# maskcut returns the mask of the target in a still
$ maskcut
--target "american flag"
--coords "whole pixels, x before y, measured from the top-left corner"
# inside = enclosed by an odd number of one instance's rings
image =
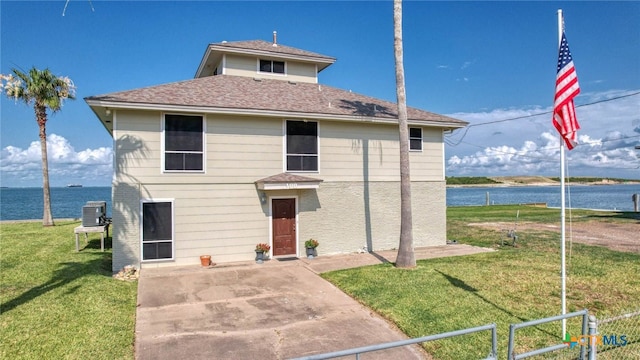
[[[565,34],[563,33],[559,52],[556,81],[553,120],[553,124],[564,140],[569,150],[573,149],[576,143],[577,137],[577,131],[580,127],[577,120],[573,100],[578,94],[580,90],[574,65]]]

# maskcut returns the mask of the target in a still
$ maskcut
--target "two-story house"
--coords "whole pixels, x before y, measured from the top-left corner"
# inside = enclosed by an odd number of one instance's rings
[[[396,104],[320,84],[317,74],[335,62],[335,58],[278,44],[258,40],[209,44],[193,79],[179,82],[89,97],[85,100],[114,139],[115,158],[112,188],[113,244],[113,271],[130,264],[146,267],[199,263],[199,255],[210,254],[213,262],[252,260],[256,243],[269,243],[274,258],[304,256],[304,240],[314,238],[320,242],[319,254],[344,253],[398,248],[400,222],[399,139]],[[444,167],[444,133],[465,126],[466,122],[414,108],[409,109],[414,244],[418,247],[446,244],[446,193]]]

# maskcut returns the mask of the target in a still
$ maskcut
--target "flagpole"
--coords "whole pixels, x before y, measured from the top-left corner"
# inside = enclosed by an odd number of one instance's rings
[[[565,182],[565,150],[563,138],[564,137],[560,136],[560,161],[561,169],[560,173],[561,193],[561,299],[562,315],[566,315],[566,274],[565,251]],[[562,9],[558,9],[558,46],[560,49],[564,27],[563,20]],[[564,340],[566,333],[566,319],[562,319],[562,337]]]

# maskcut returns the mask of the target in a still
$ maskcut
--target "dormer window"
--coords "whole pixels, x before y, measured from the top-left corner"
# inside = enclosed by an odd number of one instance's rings
[[[259,62],[259,72],[282,74],[286,73],[285,72],[285,62],[283,61],[268,60],[260,59]]]

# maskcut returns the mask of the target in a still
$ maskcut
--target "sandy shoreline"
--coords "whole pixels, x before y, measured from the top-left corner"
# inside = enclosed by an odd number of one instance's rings
[[[550,181],[536,182],[526,182],[504,181],[497,183],[475,184],[447,184],[446,186],[451,188],[470,187],[516,187],[539,186],[560,186],[562,183],[551,180]],[[604,182],[566,182],[565,185],[568,186],[600,186],[623,185],[639,185],[640,181],[615,182],[611,181]]]

